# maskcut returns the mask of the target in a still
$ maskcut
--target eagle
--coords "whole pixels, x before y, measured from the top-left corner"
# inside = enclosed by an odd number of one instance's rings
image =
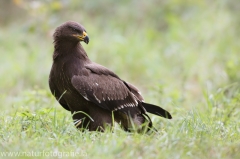
[[[104,132],[107,127],[113,128],[115,122],[119,124],[123,130],[132,132],[133,131],[141,132],[151,130],[153,126],[152,122],[147,112],[169,119],[172,118],[171,114],[167,111],[160,107],[155,105],[146,103],[143,98],[139,90],[133,85],[123,80],[117,75],[107,68],[90,60],[86,52],[80,42],[89,43],[89,37],[83,25],[72,21],[68,21],[56,28],[53,35],[54,43],[53,62],[49,77],[49,85],[51,92],[62,107],[71,112],[74,124],[79,129],[84,130]]]

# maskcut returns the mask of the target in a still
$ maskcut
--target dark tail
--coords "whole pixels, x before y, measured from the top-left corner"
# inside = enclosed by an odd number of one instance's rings
[[[172,117],[170,113],[162,108],[158,106],[142,102],[143,107],[145,108],[147,112],[160,116],[168,119],[172,119]]]

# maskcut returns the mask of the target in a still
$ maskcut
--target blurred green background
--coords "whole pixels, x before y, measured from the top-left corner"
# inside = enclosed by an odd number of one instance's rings
[[[197,111],[203,114],[212,115],[220,114],[219,121],[232,120],[239,121],[239,110],[240,52],[240,4],[238,0],[219,0],[215,1],[205,0],[123,0],[119,1],[109,0],[80,1],[76,0],[62,0],[58,1],[50,0],[1,0],[0,5],[0,106],[2,112],[10,116],[13,112],[21,110],[33,113],[39,109],[56,107],[59,112],[66,112],[57,103],[50,93],[48,86],[48,77],[52,62],[53,44],[52,35],[56,27],[69,20],[78,22],[85,26],[90,38],[90,44],[82,44],[91,60],[106,66],[117,74],[123,79],[139,87],[146,101],[162,106],[172,113],[175,121],[182,119],[192,110]],[[152,119],[158,121],[157,117]],[[240,132],[238,124],[237,129]]]
[[[55,28],[66,21],[73,20],[84,25],[91,39],[89,45],[82,44],[92,60],[109,68],[115,72],[123,79],[138,86],[142,91],[144,96],[151,99],[154,103],[170,104],[172,100],[178,100],[184,102],[183,107],[191,107],[193,102],[197,102],[202,99],[204,90],[210,91],[239,82],[240,75],[239,68],[239,54],[240,46],[239,42],[240,20],[240,3],[236,0],[220,0],[215,2],[199,0],[192,1],[188,0],[157,0],[141,1],[135,0],[131,1],[125,0],[121,1],[105,0],[88,1],[66,0],[59,1],[49,0],[42,1],[32,0],[18,0],[8,1],[0,1],[1,10],[0,25],[0,50],[1,54],[0,63],[0,75],[1,79],[0,86],[1,99],[10,100],[25,91],[38,88],[48,90],[48,75],[51,67],[53,47],[52,35]],[[6,105],[4,101],[0,105]]]

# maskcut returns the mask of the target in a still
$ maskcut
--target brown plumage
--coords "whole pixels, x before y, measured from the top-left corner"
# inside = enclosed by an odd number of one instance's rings
[[[104,131],[106,125],[113,126],[113,120],[121,125],[122,128],[127,131],[134,129],[140,132],[146,128],[146,125],[149,130],[152,126],[152,121],[146,113],[147,112],[170,119],[172,118],[169,112],[157,106],[150,104],[144,102],[142,97],[137,88],[121,79],[114,73],[105,67],[91,61],[88,57],[80,42],[83,41],[88,44],[89,40],[86,31],[83,26],[75,22],[66,22],[57,28],[53,36],[54,40],[54,46],[53,63],[49,78],[49,85],[52,93],[58,101],[66,110],[71,111],[76,127],[89,129],[91,131]]]

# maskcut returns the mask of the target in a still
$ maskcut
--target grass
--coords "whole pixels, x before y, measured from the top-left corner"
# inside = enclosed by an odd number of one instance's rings
[[[8,158],[2,153],[11,152],[23,153],[17,158],[34,157],[31,152],[40,158],[50,158],[58,152],[58,158],[65,158],[71,154],[77,158],[230,158],[240,158],[240,101],[239,46],[238,42],[239,28],[237,1],[222,1],[214,2],[210,5],[204,1],[173,0],[169,1],[129,1],[114,2],[109,0],[92,2],[77,2],[73,0],[69,3],[51,1],[51,3],[41,2],[32,10],[31,4],[24,1],[18,4],[27,14],[23,17],[15,18],[0,29],[0,75],[1,79],[0,86],[0,158]],[[89,45],[83,45],[91,60],[106,66],[115,72],[123,79],[139,87],[147,102],[159,105],[170,111],[173,116],[173,120],[167,120],[151,115],[154,125],[159,131],[158,133],[146,134],[127,133],[116,127],[113,134],[109,130],[105,133],[91,132],[80,132],[76,130],[71,119],[71,115],[59,105],[51,94],[48,87],[48,75],[51,67],[53,47],[51,35],[55,27],[69,19],[81,22],[86,28],[90,37]]]

